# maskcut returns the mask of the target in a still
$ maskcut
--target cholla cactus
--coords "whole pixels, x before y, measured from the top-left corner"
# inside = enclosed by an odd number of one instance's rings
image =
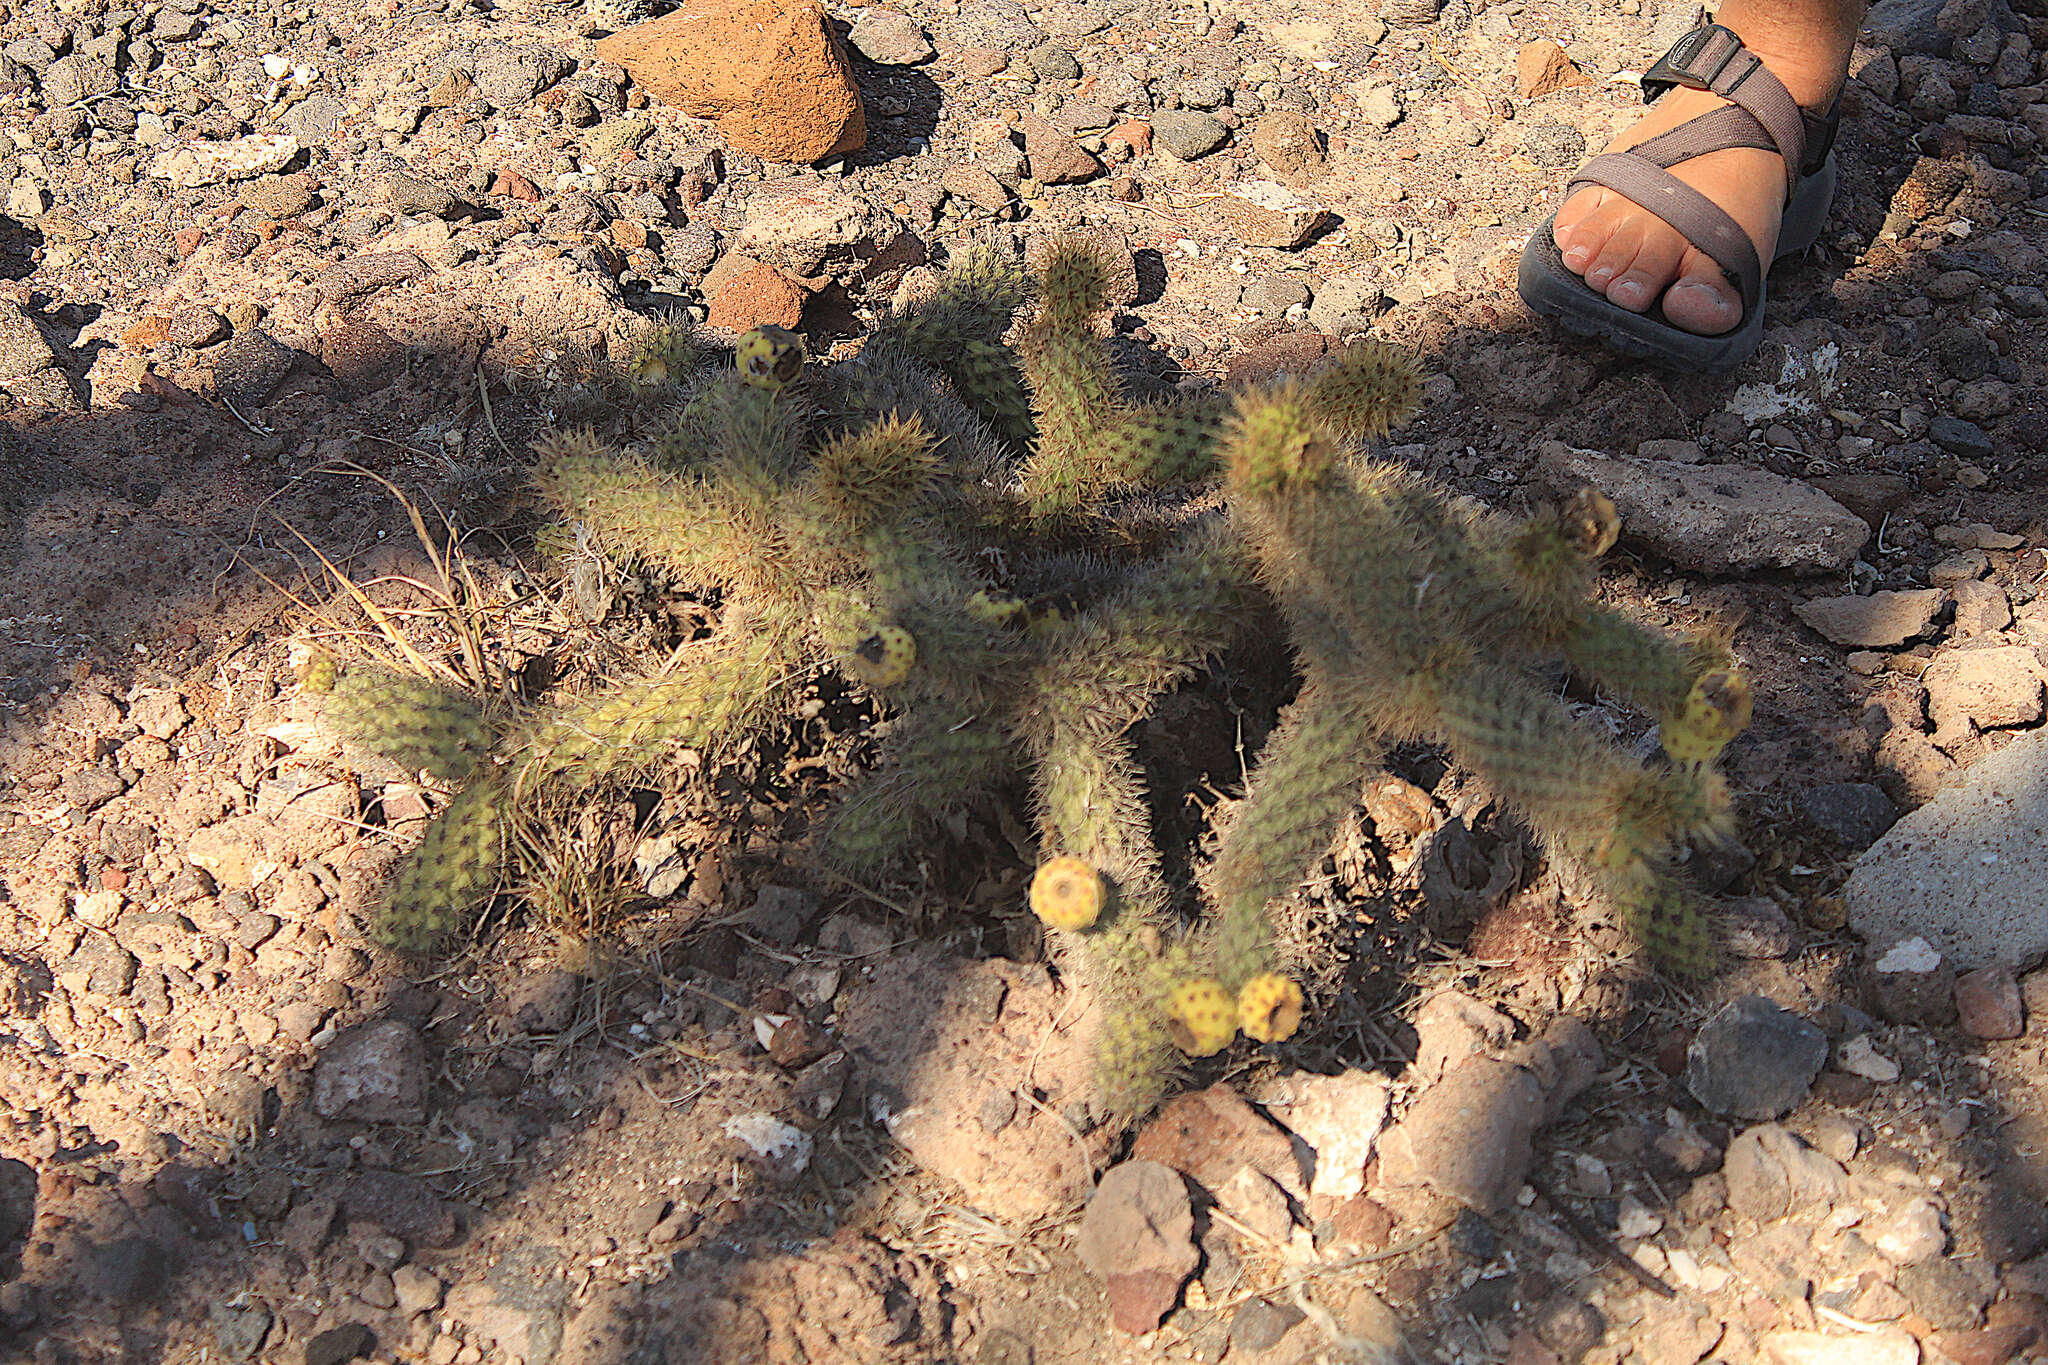
[[[642,336],[629,354],[623,376],[631,386],[642,394],[660,394],[684,385],[706,360],[707,347],[687,318],[669,318],[659,323]]]
[[[304,682],[307,691],[324,697],[324,711],[331,722],[366,746],[406,768],[448,784],[468,777],[494,742],[494,729],[481,703],[458,690],[429,680],[366,665],[340,670],[330,656],[316,655],[308,662]]]
[[[1346,802],[1339,788],[1356,783],[1385,742],[1418,737],[1442,743],[1550,843],[1592,870],[1632,930],[1667,966],[1703,971],[1714,957],[1705,919],[1663,864],[1680,840],[1718,832],[1727,820],[1726,790],[1706,766],[1748,718],[1748,690],[1718,638],[1682,645],[1642,630],[1588,600],[1593,560],[1613,543],[1617,524],[1611,504],[1597,493],[1584,493],[1551,516],[1519,521],[1465,509],[1405,469],[1347,459],[1305,387],[1290,386],[1243,401],[1228,442],[1228,478],[1235,513],[1265,581],[1288,618],[1306,677],[1303,693],[1266,749],[1248,797],[1222,834],[1211,878],[1220,906],[1222,956],[1234,962],[1260,935],[1265,901],[1287,892],[1301,873],[1301,853],[1321,847]],[[1556,657],[1650,710],[1666,724],[1671,766],[1643,768],[1570,719],[1561,704],[1527,675],[1529,662]]]
[[[536,447],[538,496],[580,542],[722,599],[721,630],[665,668],[557,706],[503,714],[422,682],[364,669],[327,677],[334,720],[460,790],[394,881],[386,934],[413,951],[456,929],[518,849],[512,816],[644,770],[681,745],[711,751],[785,714],[793,679],[832,667],[897,710],[875,770],[850,783],[814,835],[819,855],[849,872],[870,873],[918,848],[946,814],[1027,778],[1045,852],[1029,898],[1064,961],[1104,1002],[1096,1079],[1109,1115],[1133,1120],[1158,1100],[1181,1055],[1210,1056],[1243,1034],[1265,1044],[1291,1036],[1304,1010],[1301,988],[1277,970],[1268,907],[1294,890],[1392,740],[1418,735],[1444,743],[1562,852],[1588,864],[1653,951],[1684,968],[1709,956],[1701,921],[1661,861],[1675,839],[1720,823],[1727,798],[1707,765],[1746,717],[1747,693],[1718,641],[1679,647],[1587,602],[1593,562],[1615,536],[1613,509],[1595,495],[1526,523],[1468,511],[1404,470],[1363,460],[1352,447],[1403,420],[1418,401],[1418,374],[1405,354],[1368,344],[1281,388],[1144,406],[1127,401],[1097,337],[1108,272],[1094,247],[1054,249],[1035,282],[993,254],[970,253],[929,301],[886,321],[853,361],[807,368],[800,338],[764,330],[742,338],[737,368],[696,367],[679,381],[681,341],[653,339],[635,366],[666,384],[674,420],[626,450],[586,432],[555,432]],[[1271,593],[1286,617],[1307,680],[1218,836],[1203,881],[1206,916],[1175,902],[1152,838],[1129,728],[1259,614]],[[1646,770],[1572,723],[1522,669],[1555,656],[1658,713],[1674,766]],[[1200,484],[1223,474],[1229,512],[1189,513],[1163,538],[1130,535],[1116,499],[1129,490]],[[1003,339],[1029,303],[1015,352]]]

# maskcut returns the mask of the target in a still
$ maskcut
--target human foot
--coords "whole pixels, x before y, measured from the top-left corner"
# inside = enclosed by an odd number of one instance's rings
[[[1743,321],[1743,300],[1722,266],[1662,219],[1605,186],[1585,185],[1569,196],[1556,215],[1553,234],[1565,265],[1620,308],[1644,314],[1662,298],[1664,316],[1675,326],[1702,335],[1724,334]],[[1724,209],[1754,242],[1760,263],[1772,260],[1785,198],[1784,164],[1775,153],[1749,148],[1734,148],[1702,155],[1671,169],[1673,174]],[[1661,99],[1636,126],[1617,138],[1608,151],[1622,151],[1727,103],[1707,92],[1679,88]]]
[[[1721,263],[1657,215],[1604,185],[1584,185],[1571,195],[1556,215],[1553,236],[1564,265],[1618,307],[1644,314],[1661,300],[1664,319],[1683,330],[1712,337],[1729,332],[1744,320],[1743,296]],[[1774,256],[1785,203],[1787,180],[1783,158],[1773,151],[1736,146],[1696,156],[1672,166],[1671,174],[1725,211],[1750,240],[1765,271]],[[1842,77],[1831,49],[1817,53],[1809,40],[1778,56],[1750,48],[1802,107],[1818,108],[1831,101]],[[1620,153],[1729,104],[1708,91],[1679,87],[1668,91],[1635,126],[1617,138],[1607,151]]]

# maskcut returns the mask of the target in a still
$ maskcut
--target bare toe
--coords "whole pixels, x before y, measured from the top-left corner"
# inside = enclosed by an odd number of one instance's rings
[[[1630,268],[1645,243],[1647,230],[1641,214],[1635,214],[1624,219],[1608,237],[1606,242],[1584,274],[1587,285],[1596,291],[1607,292],[1614,281]]]
[[[1669,231],[1648,234],[1629,265],[1608,285],[1607,296],[1616,305],[1637,313],[1647,312],[1667,283],[1677,276],[1679,263],[1687,249],[1686,241]]]
[[[1606,213],[1610,203],[1617,198],[1604,189],[1587,189],[1571,196],[1558,210],[1553,228],[1553,239],[1567,268],[1582,275],[1604,245],[1610,226],[1603,226],[1611,216]]]
[[[1641,213],[1637,206],[1617,195],[1605,195],[1603,201],[1592,208],[1571,225],[1568,236],[1560,240],[1561,256],[1567,268],[1582,276],[1587,275],[1597,262],[1604,260],[1615,243],[1616,235],[1628,229]],[[1604,282],[1591,286],[1597,289],[1604,288]]]
[[[1663,302],[1664,315],[1677,327],[1702,335],[1713,336],[1728,332],[1742,320],[1741,297],[1717,263],[1696,249],[1688,248],[1679,264],[1678,277],[1665,292]]]

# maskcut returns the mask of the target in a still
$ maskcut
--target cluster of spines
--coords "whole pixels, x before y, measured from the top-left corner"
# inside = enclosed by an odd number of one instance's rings
[[[1137,487],[1197,483],[1216,475],[1233,416],[1231,403],[1206,394],[1146,405],[1131,403],[1092,329],[1105,304],[1110,271],[1098,247],[1077,243],[1047,254],[1039,311],[1022,337],[1025,371],[1033,396],[1040,441],[1023,470],[1023,490],[1032,509],[1041,514],[1068,514],[1092,498]],[[1313,377],[1296,385],[1296,408],[1310,415],[1317,432],[1340,441],[1377,438],[1408,417],[1420,401],[1420,378],[1411,357],[1396,348],[1365,341],[1331,357]]]
[[[661,394],[677,390],[686,385],[709,360],[710,350],[687,316],[666,317],[652,327],[635,343],[623,367],[623,375],[632,388],[643,395]]]
[[[306,691],[323,696],[322,713],[344,736],[415,773],[424,772],[438,782],[453,783],[464,779],[493,745],[495,728],[483,705],[470,694],[431,680],[365,663],[341,669],[329,657],[320,656],[308,663],[303,676]]]
[[[477,906],[494,892],[500,875],[506,831],[507,809],[504,790],[494,775],[476,779],[456,793],[446,808],[427,826],[420,843],[397,864],[375,926],[377,938],[395,951],[414,956],[427,956],[467,928]]]
[[[1030,296],[1030,277],[1015,263],[985,246],[970,249],[951,265],[932,298],[884,320],[875,336],[878,343],[897,345],[949,380],[963,400],[986,420],[996,432],[1019,450],[1028,446],[1035,434],[1025,384],[1013,352],[1003,344],[1003,337]]]
[[[792,622],[767,619],[708,643],[670,671],[630,681],[531,715],[507,737],[507,758],[514,774],[514,797],[532,800],[544,791],[574,793],[645,770],[681,748],[710,749],[757,726],[776,708],[789,675],[802,667],[806,647]]]

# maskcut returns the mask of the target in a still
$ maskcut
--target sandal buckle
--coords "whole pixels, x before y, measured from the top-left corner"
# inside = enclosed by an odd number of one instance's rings
[[[1645,103],[1652,102],[1674,87],[1681,86],[1725,95],[1740,86],[1759,65],[1753,58],[1748,68],[1738,72],[1723,90],[1719,85],[1723,74],[1738,57],[1748,55],[1738,35],[1723,25],[1702,24],[1684,35],[1646,71],[1641,80]]]

